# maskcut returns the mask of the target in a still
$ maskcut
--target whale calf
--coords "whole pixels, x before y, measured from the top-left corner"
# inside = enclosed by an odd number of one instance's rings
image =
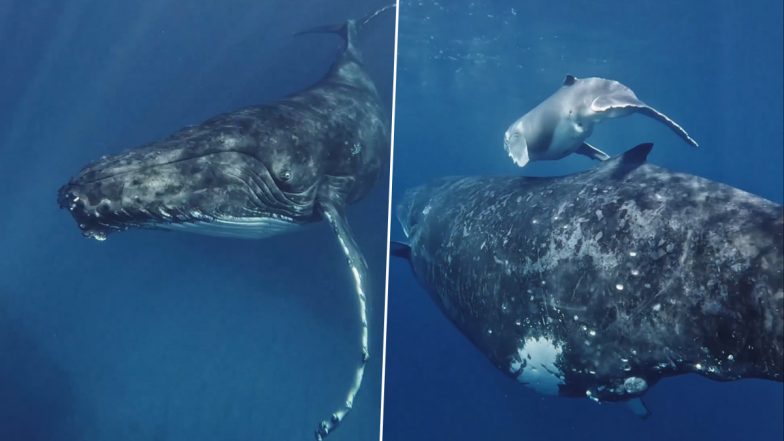
[[[260,238],[292,231],[305,224],[326,221],[334,232],[347,260],[358,302],[361,325],[361,350],[357,357],[359,364],[344,404],[316,428],[316,439],[323,439],[338,426],[353,405],[369,355],[366,309],[366,290],[367,270],[364,257],[354,240],[344,213],[347,205],[364,197],[374,184],[389,151],[388,118],[382,107],[375,85],[363,67],[356,41],[358,32],[375,17],[395,6],[391,4],[359,20],[350,20],[341,25],[320,27],[304,33],[335,32],[345,39],[345,48],[324,78],[316,84],[277,102],[219,115],[195,126],[185,128],[166,138],[117,155],[105,157],[88,165],[59,190],[59,205],[70,212],[85,236],[103,241],[111,233],[134,228],[166,229],[229,237]]]
[[[617,81],[594,77],[581,79],[567,74],[562,86],[552,95],[509,126],[504,136],[504,145],[508,154],[518,166],[523,167],[530,161],[541,160],[557,160],[573,153],[581,154],[597,160],[607,160],[610,156],[585,141],[592,133],[594,125],[605,119],[621,117],[635,113],[640,113],[656,119],[669,127],[688,144],[697,147],[698,143],[679,125],[670,118],[639,100],[631,89]]]
[[[781,382],[784,378],[784,213],[782,206],[732,187],[687,174],[672,172],[645,162],[652,145],[643,144],[586,172],[560,177],[479,177],[445,178],[407,192],[396,212],[409,243],[392,249],[392,254],[409,260],[414,273],[443,312],[494,365],[510,377],[541,393],[603,401],[627,401],[641,417],[648,412],[638,397],[664,377],[693,372],[715,380],[758,378]]]

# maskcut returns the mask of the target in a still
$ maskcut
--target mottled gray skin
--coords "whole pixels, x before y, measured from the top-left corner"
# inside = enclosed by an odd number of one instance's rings
[[[376,89],[362,66],[351,43],[324,79],[314,86],[273,104],[249,108],[217,116],[199,125],[185,128],[162,140],[119,154],[103,158],[87,166],[59,190],[59,206],[69,209],[85,236],[103,239],[109,233],[134,227],[161,228],[170,223],[180,224],[206,222],[216,219],[272,218],[298,224],[320,220],[319,204],[325,201],[341,206],[364,197],[375,181],[388,150],[388,135],[386,120]]]
[[[450,320],[501,370],[515,378],[510,365],[523,340],[545,336],[563,344],[556,365],[564,375],[557,394],[607,401],[625,400],[641,395],[647,387],[629,388],[626,379],[644,379],[649,387],[664,377],[693,372],[717,380],[760,378],[782,381],[784,373],[784,292],[782,275],[784,214],[781,206],[734,188],[691,175],[671,172],[643,162],[651,145],[642,145],[587,172],[556,178],[503,177],[446,178],[410,191],[397,211],[410,243],[410,258],[414,272]]]
[[[197,126],[185,128],[164,139],[121,154],[103,158],[87,166],[59,190],[59,204],[70,211],[85,236],[103,240],[111,233],[135,227],[173,229],[205,234],[246,238],[262,238],[291,230],[293,226],[324,220],[330,225],[346,258],[358,303],[361,328],[359,362],[347,395],[338,409],[318,425],[314,437],[320,441],[336,429],[351,409],[362,380],[369,355],[366,304],[367,267],[362,253],[354,240],[344,213],[345,206],[364,197],[375,182],[388,151],[388,132],[385,117],[375,86],[362,66],[359,54],[354,45],[358,29],[395,5],[388,5],[359,20],[350,20],[341,25],[320,27],[307,32],[332,32],[340,34],[346,40],[346,48],[324,79],[312,87],[272,104],[244,109],[215,117]]]

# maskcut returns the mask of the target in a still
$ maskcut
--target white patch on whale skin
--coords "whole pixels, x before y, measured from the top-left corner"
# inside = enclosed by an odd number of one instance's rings
[[[563,351],[563,346],[549,337],[543,336],[537,338],[529,337],[525,339],[522,345],[512,357],[510,371],[517,376],[517,380],[540,393],[550,395],[557,395],[559,391],[558,385],[564,384],[563,373],[556,364]]]
[[[623,387],[626,393],[631,394],[638,395],[644,392],[648,387],[647,381],[645,379],[638,377],[629,377],[624,380]]]

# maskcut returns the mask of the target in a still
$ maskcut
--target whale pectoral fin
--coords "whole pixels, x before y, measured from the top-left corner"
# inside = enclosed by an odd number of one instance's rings
[[[505,140],[505,148],[508,154],[519,167],[523,167],[529,162],[529,158],[527,142],[524,135],[516,132],[509,135]]]
[[[354,239],[345,216],[342,209],[338,209],[336,205],[328,204],[320,204],[323,215],[337,237],[342,250],[349,263],[351,270],[355,266],[361,267],[361,271],[367,271],[368,267],[364,257]]]
[[[647,406],[641,398],[634,398],[626,401],[626,405],[631,412],[638,417],[644,419],[648,418],[651,414]]]
[[[683,128],[667,116],[651,107],[646,105],[643,106],[636,108],[638,112],[655,119],[665,124],[687,143],[695,147],[700,146]]]
[[[390,255],[404,259],[409,260],[411,259],[411,249],[409,245],[398,241],[390,241]]]
[[[594,99],[591,105],[591,110],[598,113],[604,113],[611,117],[621,116],[626,115],[632,112],[637,112],[650,117],[666,125],[687,143],[698,148],[698,143],[678,124],[669,117],[644,103],[638,99],[631,92],[614,95],[606,95],[600,96]]]
[[[590,108],[595,114],[603,116],[607,118],[614,118],[628,115],[642,107],[647,107],[647,105],[638,99],[631,90],[625,89],[596,97],[591,103]]]
[[[591,145],[584,141],[583,143],[576,151],[577,154],[583,155],[595,160],[604,161],[608,160],[610,157],[609,155],[597,148]]]
[[[369,357],[368,346],[368,331],[366,302],[367,266],[365,259],[354,239],[345,216],[341,199],[340,201],[329,200],[319,203],[320,212],[335,234],[348,264],[352,277],[355,293],[358,301],[361,327],[361,343],[360,364],[356,369],[353,382],[349,390],[344,404],[328,418],[322,421],[316,431],[316,439],[321,440],[335,430],[353,406],[353,402],[362,382],[365,366]]]

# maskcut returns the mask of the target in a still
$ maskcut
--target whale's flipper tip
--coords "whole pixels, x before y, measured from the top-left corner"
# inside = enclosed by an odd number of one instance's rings
[[[666,115],[651,107],[646,105],[635,109],[643,114],[659,121],[667,126],[686,142],[688,144],[694,147],[698,147],[700,145],[691,137],[686,130]]]
[[[360,28],[374,19],[379,15],[389,10],[396,8],[396,3],[391,3],[393,4],[388,4],[358,20]]]
[[[411,260],[411,249],[409,245],[399,241],[390,241],[390,255],[396,257],[401,258],[407,260]]]
[[[636,416],[642,419],[646,419],[650,417],[651,413],[647,406],[641,398],[634,398],[625,402],[629,410]]]

